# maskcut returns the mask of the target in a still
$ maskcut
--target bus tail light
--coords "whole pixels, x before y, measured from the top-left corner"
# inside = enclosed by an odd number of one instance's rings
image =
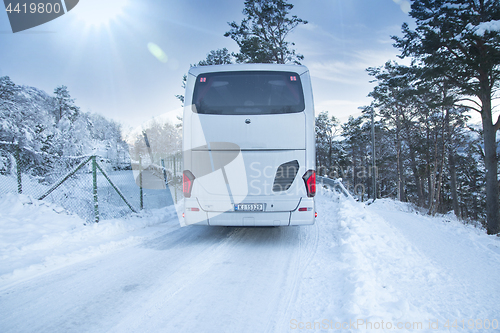
[[[185,170],[184,172],[183,170],[183,191],[184,197],[189,198],[191,197],[191,192],[193,184],[195,177],[189,170]]]
[[[304,175],[303,177],[302,177],[305,183],[308,198],[309,197],[314,197],[316,193],[316,172],[313,170],[308,170]]]

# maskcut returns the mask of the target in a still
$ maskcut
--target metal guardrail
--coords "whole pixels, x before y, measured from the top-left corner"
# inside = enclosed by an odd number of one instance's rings
[[[317,185],[326,186],[327,186],[339,193],[343,194],[346,198],[349,198],[354,199],[351,195],[347,190],[342,183],[340,179],[332,179],[324,177],[318,176],[317,177]]]

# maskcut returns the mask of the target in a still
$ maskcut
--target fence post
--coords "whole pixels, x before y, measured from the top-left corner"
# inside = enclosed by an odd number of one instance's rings
[[[161,165],[163,169],[163,174],[166,187],[167,191],[170,190],[170,186],[169,184],[167,175],[166,170],[165,160],[163,158],[159,161],[161,161]],[[170,192],[171,194],[171,191]]]
[[[140,195],[140,210],[143,210],[143,196],[142,179],[142,157],[139,157],[139,177]]]
[[[99,221],[98,199],[97,186],[97,168],[96,155],[92,156],[92,164],[93,184],[93,191],[94,205],[94,209],[95,223],[98,223]]]
[[[96,164],[98,170],[99,168],[99,170],[109,183],[116,192],[127,205],[134,213],[138,213],[126,199],[122,192],[119,190],[111,180],[111,179],[107,174],[103,168],[97,163]]]
[[[21,167],[20,150],[19,143],[17,143],[16,146],[15,156],[16,164],[17,177],[18,193],[21,194],[22,194],[22,182]]]
[[[165,184],[168,189],[168,179],[167,175],[166,170],[165,162],[163,158],[160,159],[160,160],[162,168]]]
[[[176,180],[177,182],[176,166],[176,162],[175,153],[173,156],[173,179],[175,180],[174,184],[175,200],[175,204],[177,204],[177,185]]]

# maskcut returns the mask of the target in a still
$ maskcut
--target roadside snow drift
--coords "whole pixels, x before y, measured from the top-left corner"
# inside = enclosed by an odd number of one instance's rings
[[[153,227],[172,219],[176,216],[173,206],[159,210],[147,211],[124,218],[111,220],[104,220],[97,224],[87,222],[76,215],[70,214],[60,206],[23,195],[6,194],[0,197],[0,286],[8,282],[12,282],[51,269],[60,267],[103,254],[126,245],[137,244],[147,236],[158,232],[154,228],[144,229],[148,227]]]

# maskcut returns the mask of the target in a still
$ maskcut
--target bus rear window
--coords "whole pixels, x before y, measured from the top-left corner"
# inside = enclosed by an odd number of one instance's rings
[[[222,72],[201,74],[197,76],[193,98],[193,112],[201,114],[242,115],[298,113],[305,109],[304,98],[300,77],[297,73],[291,72],[259,71],[240,71],[238,72]]]

